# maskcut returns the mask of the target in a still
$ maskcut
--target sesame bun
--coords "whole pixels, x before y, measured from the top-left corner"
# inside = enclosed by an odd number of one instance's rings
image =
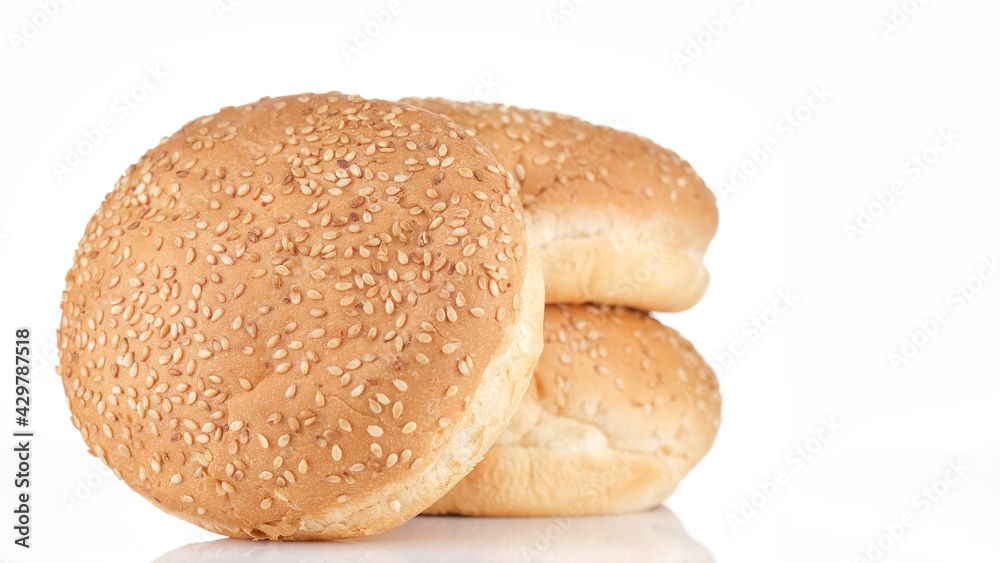
[[[376,534],[409,519],[441,496],[478,462],[512,416],[540,352],[544,296],[540,265],[527,246],[520,205],[511,176],[479,143],[442,116],[400,104],[332,93],[265,99],[190,122],[130,167],[89,223],[68,275],[59,340],[62,376],[73,421],[91,451],[131,487],[160,508],[208,530],[238,538],[329,539]]]
[[[448,116],[470,131],[515,175],[527,217],[529,238],[536,244],[543,263],[547,303],[608,303],[655,311],[680,311],[695,305],[705,291],[710,278],[701,260],[719,224],[715,197],[688,163],[672,152],[642,137],[560,114],[493,104],[452,102],[447,100],[406,98],[402,101]]]
[[[642,311],[606,306],[548,305],[544,323],[545,345],[530,387],[510,425],[476,469],[426,512],[433,514],[452,513],[479,516],[575,516],[610,514],[643,510],[658,505],[673,492],[678,483],[709,450],[718,431],[721,402],[716,377],[689,342]]]

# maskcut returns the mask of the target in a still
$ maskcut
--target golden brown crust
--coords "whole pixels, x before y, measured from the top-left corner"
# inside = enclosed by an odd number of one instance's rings
[[[469,130],[516,176],[527,216],[529,236],[542,257],[548,303],[573,303],[594,302],[624,305],[647,310],[678,311],[694,305],[702,296],[710,279],[701,260],[718,226],[718,213],[714,196],[687,162],[644,137],[589,123],[567,115],[494,104],[454,102],[439,98],[406,98],[402,101],[445,115]]]
[[[718,429],[721,401],[716,377],[689,342],[645,313],[625,308],[604,306],[548,305],[545,314],[545,346],[530,387],[511,422],[480,465],[426,512],[490,516],[520,516],[593,515],[643,510],[661,503],[711,447]]]
[[[527,250],[521,209],[511,176],[474,140],[448,120],[411,106],[331,93],[266,99],[190,122],[131,166],[90,222],[67,278],[59,340],[62,375],[74,421],[91,450],[130,486],[161,508],[213,531],[237,537],[288,539],[340,538],[378,533],[410,518],[440,496],[482,456],[513,411],[539,352],[543,296],[537,259]]]

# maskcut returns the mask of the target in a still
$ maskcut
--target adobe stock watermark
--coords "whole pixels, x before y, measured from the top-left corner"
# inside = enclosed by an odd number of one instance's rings
[[[901,0],[893,3],[889,13],[878,20],[877,23],[878,28],[884,40],[889,41],[894,34],[898,33],[924,5],[928,3],[928,0]]]
[[[777,290],[768,305],[745,321],[740,327],[740,336],[735,339],[723,350],[714,352],[706,359],[716,375],[720,378],[733,367],[737,360],[742,357],[776,325],[798,301],[800,297],[789,287]]]
[[[966,477],[971,468],[959,459],[948,461],[948,466],[940,476],[913,494],[910,500],[910,507],[904,510],[882,527],[881,531],[866,544],[863,554],[852,557],[852,563],[875,563],[880,561],[914,529],[922,516],[924,516],[940,503],[944,497],[948,495],[956,485]]]
[[[14,54],[19,54],[23,48],[48,27],[50,23],[62,13],[65,6],[69,4],[71,0],[37,0],[35,10],[16,21],[13,30],[8,32],[8,42]]]
[[[726,518],[731,530],[735,534],[745,527],[773,501],[784,487],[788,485],[796,475],[801,473],[810,462],[817,458],[828,445],[843,429],[843,425],[838,422],[835,417],[831,416],[820,420],[819,425],[808,438],[790,448],[784,456],[780,465],[772,474],[755,483],[755,491],[739,499],[737,508],[727,513]]]
[[[606,469],[586,483],[586,488],[583,493],[582,499],[568,506],[568,516],[545,519],[538,519],[540,524],[546,524],[536,531],[532,543],[522,545],[521,550],[522,555],[526,561],[535,561],[540,560],[561,540],[571,528],[575,522],[574,518],[587,513],[586,507],[595,503],[606,495],[610,487],[624,477],[634,478],[634,472],[632,466],[625,460],[617,459],[610,468]]]
[[[475,85],[471,91],[470,100],[487,103],[492,102],[496,93],[502,85],[500,81],[496,79],[492,73],[478,75],[475,80]]]
[[[576,14],[578,8],[588,1],[586,0],[559,0],[558,2],[544,11],[544,16],[552,31],[557,31],[558,28],[565,23]]]
[[[116,129],[119,125],[130,117],[137,108],[148,98],[150,94],[161,86],[168,75],[157,63],[145,66],[143,77],[132,86],[122,92],[113,99],[105,115],[99,118],[94,126],[83,128],[75,138],[64,146],[63,155],[51,161],[51,169],[57,181],[62,182],[66,176],[78,168]]]
[[[380,36],[403,11],[407,5],[413,3],[413,0],[389,0],[383,8],[370,11],[368,19],[353,28],[353,34],[350,40],[341,41],[340,49],[346,63],[350,64]]]
[[[885,356],[894,373],[898,373],[902,367],[915,359],[920,352],[927,348],[930,344],[952,320],[953,315],[968,306],[1000,272],[1000,259],[994,255],[981,257],[975,273],[951,288],[945,297],[945,305],[939,307],[930,315],[918,320],[915,330],[902,337],[898,345]]]
[[[876,189],[867,203],[857,207],[857,214],[853,220],[843,223],[842,228],[849,242],[853,243],[872,228],[896,203],[898,199],[923,177],[943,155],[949,151],[960,137],[950,125],[936,129],[934,137],[930,143],[907,158],[901,168],[899,175],[883,189]]]
[[[217,17],[221,21],[225,20],[227,17],[245,4],[246,0],[211,0],[211,6]]]
[[[677,49],[673,52],[671,57],[678,71],[682,72],[699,58],[704,55],[711,46],[734,24],[743,17],[743,13],[752,5],[751,0],[731,0],[719,12],[702,20],[702,26],[698,31],[686,37],[683,47]]]
[[[59,350],[57,342],[57,332],[55,328],[47,328],[37,332],[38,336],[44,334],[44,343],[36,342],[32,349],[32,355],[33,371],[36,373],[43,373],[49,370],[57,370],[59,363]]]
[[[93,458],[91,462],[92,469],[86,475],[79,477],[67,487],[67,491],[62,494],[62,501],[67,514],[71,515],[93,496],[106,482],[115,480],[116,477],[111,469],[98,459]]]
[[[728,177],[715,183],[719,206],[724,205],[762,169],[771,161],[774,155],[780,151],[784,143],[791,141],[805,125],[809,122],[830,102],[834,94],[825,84],[811,86],[804,99],[793,108],[776,119],[773,132],[758,144],[747,148],[745,157],[739,162],[731,166]]]

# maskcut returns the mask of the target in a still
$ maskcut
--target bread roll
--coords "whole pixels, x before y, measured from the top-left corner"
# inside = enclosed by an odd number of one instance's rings
[[[504,428],[521,396],[540,351],[544,293],[539,264],[527,245],[521,207],[510,174],[476,141],[447,119],[411,106],[332,93],[266,99],[191,121],[128,168],[87,226],[67,279],[59,341],[62,376],[73,421],[92,453],[155,506],[213,532],[239,538],[330,539],[376,534],[403,522],[430,505],[472,468]]]
[[[438,98],[431,99],[405,98],[404,101],[450,117],[478,138],[516,177],[527,217],[529,238],[537,245],[543,264],[547,303],[608,303],[655,311],[681,311],[694,305],[704,294],[710,278],[701,260],[717,228],[718,216],[715,198],[689,164],[673,153],[642,137],[560,114],[493,104],[454,102]]]
[[[721,400],[715,375],[689,342],[645,313],[620,307],[565,305],[547,305],[544,326],[545,346],[528,390],[512,421],[482,462],[460,483],[426,512],[433,514],[459,514],[479,516],[578,516],[633,512],[656,506],[669,496],[680,481],[711,447],[719,427]]]

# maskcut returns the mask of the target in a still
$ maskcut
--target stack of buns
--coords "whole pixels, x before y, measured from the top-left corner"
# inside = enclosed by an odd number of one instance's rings
[[[347,538],[383,532],[422,512],[496,516],[621,513],[658,505],[711,446],[719,423],[719,385],[692,345],[645,311],[681,311],[699,300],[709,280],[701,260],[718,223],[714,198],[687,163],[646,139],[558,114],[436,99],[389,102],[331,92],[265,99],[191,121],[129,167],[88,223],[66,280],[58,339],[61,375],[73,423],[88,446],[120,479],[161,509],[211,531],[239,538],[290,540]]]
[[[662,503],[687,473],[708,451],[719,428],[721,403],[716,375],[688,341],[650,316],[649,311],[681,311],[694,305],[705,292],[709,278],[702,259],[719,221],[714,196],[687,162],[646,138],[565,115],[496,104],[454,102],[438,98],[402,100],[449,117],[477,138],[514,175],[524,207],[529,241],[537,247],[542,263],[546,296],[543,351],[526,394],[511,423],[477,468],[426,512],[492,516],[594,515],[642,510]]]

